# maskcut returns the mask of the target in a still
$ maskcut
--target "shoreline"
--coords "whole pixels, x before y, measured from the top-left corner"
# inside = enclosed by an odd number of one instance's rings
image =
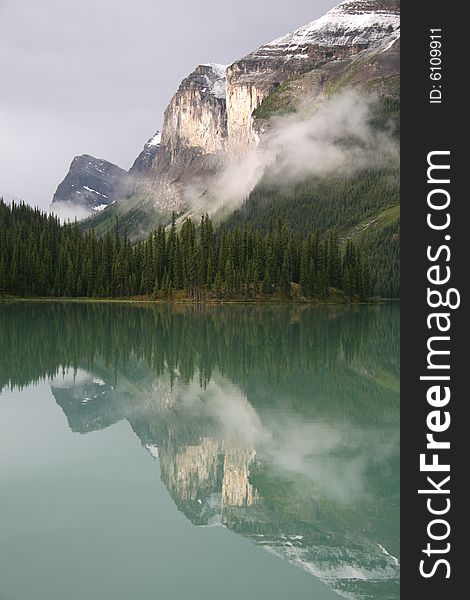
[[[189,305],[207,305],[211,306],[228,305],[287,305],[310,306],[375,306],[392,303],[399,303],[401,298],[382,298],[367,302],[349,302],[333,300],[304,301],[297,299],[267,299],[239,300],[235,299],[225,300],[207,300],[173,299],[155,299],[142,297],[118,298],[60,297],[22,297],[6,296],[0,298],[0,303],[5,302],[41,302],[46,303],[50,302],[77,303],[83,304],[90,303],[111,303],[134,304]]]

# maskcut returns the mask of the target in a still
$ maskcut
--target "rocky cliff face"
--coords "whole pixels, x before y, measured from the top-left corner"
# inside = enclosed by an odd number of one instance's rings
[[[207,438],[202,438],[199,444],[176,447],[170,445],[159,449],[159,455],[162,479],[173,498],[176,498],[179,503],[201,503],[203,499],[215,492],[219,492],[221,471],[221,458],[222,452],[220,442]]]
[[[256,454],[255,450],[243,448],[229,448],[225,451],[222,488],[222,509],[233,507],[249,507],[256,503],[259,498],[258,492],[250,482],[249,477],[249,468],[250,464],[254,459]]]
[[[283,82],[320,64],[344,58],[360,52],[379,40],[399,35],[399,2],[395,0],[346,0],[330,11],[324,16],[268,44],[229,66],[213,64],[200,65],[181,84],[165,112],[160,152],[153,158],[147,172],[146,188],[160,208],[180,211],[184,206],[184,187],[196,177],[200,179],[217,170],[224,152],[231,156],[242,155],[250,145],[258,144],[259,136],[253,125],[253,113],[267,96]]]
[[[130,172],[133,175],[140,176],[148,172],[160,149],[161,145],[161,132],[157,131],[154,136],[153,136],[146,142],[142,151],[136,159],[131,167]]]
[[[257,143],[258,137],[254,131],[252,114],[266,97],[283,82],[324,62],[345,58],[366,49],[373,43],[386,37],[398,37],[400,25],[399,8],[399,0],[346,0],[331,10],[324,16],[294,31],[263,46],[230,66],[227,71],[227,113],[228,149],[233,154],[243,153],[247,146]]]
[[[76,206],[89,213],[100,211],[124,195],[128,191],[129,181],[129,174],[117,166],[107,161],[87,155],[82,155],[74,158],[70,166],[69,172],[59,185],[53,197],[52,208],[60,208],[60,204],[70,207]]]
[[[226,144],[227,131],[225,66],[216,64],[200,65],[183,81],[166,109],[159,150],[141,173],[144,177],[140,187],[150,196],[159,209],[181,211],[184,204],[184,188],[196,177],[204,177],[216,171]]]
[[[181,84],[165,111],[163,129],[158,143],[149,141],[131,169],[132,176],[137,175],[138,202],[130,202],[128,209],[120,205],[120,221],[142,222],[137,212],[145,212],[149,232],[157,222],[168,222],[172,210],[184,215],[211,212],[210,183],[227,161],[242,156],[249,148],[262,142],[262,135],[270,125],[252,114],[288,83],[291,104],[288,110],[294,109],[293,100],[303,101],[307,98],[314,102],[330,80],[338,79],[343,71],[352,84],[362,84],[381,75],[370,68],[369,62],[380,63],[369,52],[384,57],[382,62],[392,66],[392,71],[398,75],[399,64],[388,59],[390,54],[399,56],[400,0],[346,0],[318,19],[261,47],[227,67],[216,64],[199,65]],[[95,219],[102,231],[109,230],[101,215]],[[363,63],[353,62],[355,57],[367,56]],[[92,219],[86,226],[96,226]],[[148,231],[140,228],[139,236]]]
[[[224,523],[224,512],[234,507],[250,507],[260,500],[259,494],[249,480],[249,467],[256,454],[254,450],[234,447],[220,440],[204,437],[196,444],[177,446],[173,443],[157,448],[162,480],[176,504],[193,523],[204,526],[215,521]]]
[[[180,85],[165,111],[163,129],[148,140],[128,173],[110,163],[87,156],[75,157],[68,174],[54,195],[53,204],[64,203],[84,209],[89,213],[101,210],[137,188],[150,199],[152,204],[160,210],[180,211],[184,206],[183,188],[196,177],[208,176],[217,170],[226,145],[227,131],[226,88],[225,65],[211,63],[198,66]]]
[[[173,97],[165,112],[162,136],[162,145],[170,154],[171,159],[175,160],[180,149],[193,149],[195,154],[214,154],[224,149],[227,129],[226,108],[226,93],[225,66],[216,64],[199,65],[181,84],[177,92]]]

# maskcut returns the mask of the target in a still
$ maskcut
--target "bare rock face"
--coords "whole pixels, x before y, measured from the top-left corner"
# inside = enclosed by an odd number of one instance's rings
[[[119,167],[107,161],[87,155],[82,155],[74,158],[70,166],[68,174],[59,185],[53,197],[52,206],[58,208],[61,204],[71,208],[77,207],[91,214],[102,210],[127,193],[129,188],[129,176],[127,172]]]
[[[194,72],[184,79],[165,112],[160,145],[145,173],[145,177],[141,184],[143,189],[152,196],[159,209],[180,211],[184,204],[183,191],[186,185],[197,177],[209,175],[217,170],[221,155],[225,149],[227,132],[226,93],[225,65],[206,64],[197,66]]]
[[[171,495],[183,503],[193,503],[218,490],[220,478],[220,456],[222,451],[220,442],[207,438],[203,438],[198,445],[190,445],[178,447],[169,446],[159,449],[159,454],[162,478]]]
[[[257,50],[231,65],[227,71],[227,113],[228,149],[233,154],[240,154],[250,145],[257,143],[257,137],[252,126],[252,113],[271,92],[281,83],[323,62],[346,58],[368,48],[370,44],[387,37],[398,37],[400,25],[399,0],[346,0],[318,19],[261,47]]]
[[[161,136],[161,132],[157,131],[146,143],[142,151],[134,162],[130,170],[130,173],[137,176],[144,174],[149,170],[160,148]]]
[[[242,154],[250,146],[258,143],[258,135],[253,125],[253,112],[279,84],[319,64],[345,58],[360,52],[378,40],[399,34],[399,2],[395,0],[346,0],[322,17],[268,44],[229,66],[213,64],[200,65],[181,84],[166,110],[159,152],[144,165],[150,164],[144,185],[159,208],[180,211],[184,205],[184,188],[195,178],[201,179],[217,170],[223,153],[235,156]]]
[[[172,160],[176,158],[180,148],[193,148],[195,152],[214,154],[224,149],[226,134],[226,94],[225,65],[208,64],[198,66],[182,83],[165,111],[162,144],[170,153]]]
[[[255,450],[242,448],[227,448],[225,453],[224,460],[223,478],[222,487],[222,509],[235,506],[240,507],[249,507],[256,503],[259,499],[259,495],[256,489],[249,481],[249,466],[256,454]]]
[[[148,215],[155,215],[155,219],[168,218],[170,210],[185,215],[210,210],[211,195],[209,191],[211,178],[219,173],[226,162],[244,155],[250,147],[258,145],[264,132],[270,127],[269,117],[252,116],[268,96],[273,95],[281,84],[288,84],[290,101],[309,99],[313,101],[329,81],[341,79],[343,71],[349,83],[360,85],[362,81],[399,73],[400,0],[346,0],[318,19],[265,45],[229,66],[214,64],[199,65],[180,85],[165,111],[161,137],[155,137],[148,141],[130,171],[139,193],[145,199],[137,206],[129,205],[130,220],[135,221],[135,212],[143,210],[143,201]],[[149,229],[156,223],[149,217]],[[366,59],[359,64],[354,62],[361,57]]]
[[[217,170],[224,153],[234,157],[243,154],[247,148],[259,142],[258,132],[253,125],[253,113],[267,96],[283,82],[320,64],[338,62],[362,51],[382,39],[399,37],[399,0],[346,0],[320,18],[268,44],[229,66],[213,64],[200,65],[181,84],[165,112],[160,150],[154,157],[147,172],[146,188],[159,208],[180,211],[184,206],[184,187],[196,178],[201,179]]]

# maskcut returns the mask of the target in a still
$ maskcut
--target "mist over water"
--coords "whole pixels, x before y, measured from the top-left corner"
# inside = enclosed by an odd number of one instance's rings
[[[9,515],[0,542],[0,588],[6,597],[29,597],[33,590],[37,600],[84,597],[127,598],[131,592],[141,598],[192,598],[195,589],[208,600],[219,598],[222,585],[228,598],[240,598],[247,586],[257,598],[341,598],[398,598],[399,414],[398,381],[399,307],[331,307],[188,306],[20,302],[0,304],[0,405],[1,497],[0,514]],[[19,585],[15,563],[29,575]]]

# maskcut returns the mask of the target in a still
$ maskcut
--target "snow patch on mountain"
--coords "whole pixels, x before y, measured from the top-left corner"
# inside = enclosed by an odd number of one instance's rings
[[[222,99],[226,98],[227,85],[226,80],[226,70],[228,65],[224,65],[216,63],[206,63],[200,66],[209,68],[209,70],[205,77],[207,85],[207,91],[216,97]]]
[[[304,46],[315,45],[328,47],[335,46],[346,46],[365,45],[382,38],[400,30],[400,15],[394,12],[375,10],[371,8],[369,0],[347,0],[332,9],[323,16],[288,34],[280,37],[261,48],[258,52],[281,46],[287,50],[300,51]]]
[[[146,144],[146,146],[150,147],[153,146],[159,146],[161,142],[161,139],[162,135],[160,131],[157,131],[154,136],[149,139]]]
[[[320,545],[308,548],[304,548],[288,543],[280,543],[280,540],[270,540],[260,544],[258,540],[254,540],[256,544],[261,545],[264,550],[297,566],[320,580],[343,597],[352,600],[365,600],[365,596],[348,589],[349,585],[359,581],[367,582],[398,581],[399,573],[397,559],[387,553],[382,561],[378,561],[371,548],[368,554],[366,548],[346,548],[338,552],[334,560],[325,560],[325,557],[332,554],[331,549]]]
[[[83,186],[84,189],[92,193],[96,194],[105,198],[108,198],[108,196],[99,192],[98,191],[91,188],[87,186]]]
[[[385,46],[382,48],[380,52],[382,53],[388,50],[394,45],[396,41],[400,39],[400,34],[399,32],[392,36],[391,40],[387,42]]]

